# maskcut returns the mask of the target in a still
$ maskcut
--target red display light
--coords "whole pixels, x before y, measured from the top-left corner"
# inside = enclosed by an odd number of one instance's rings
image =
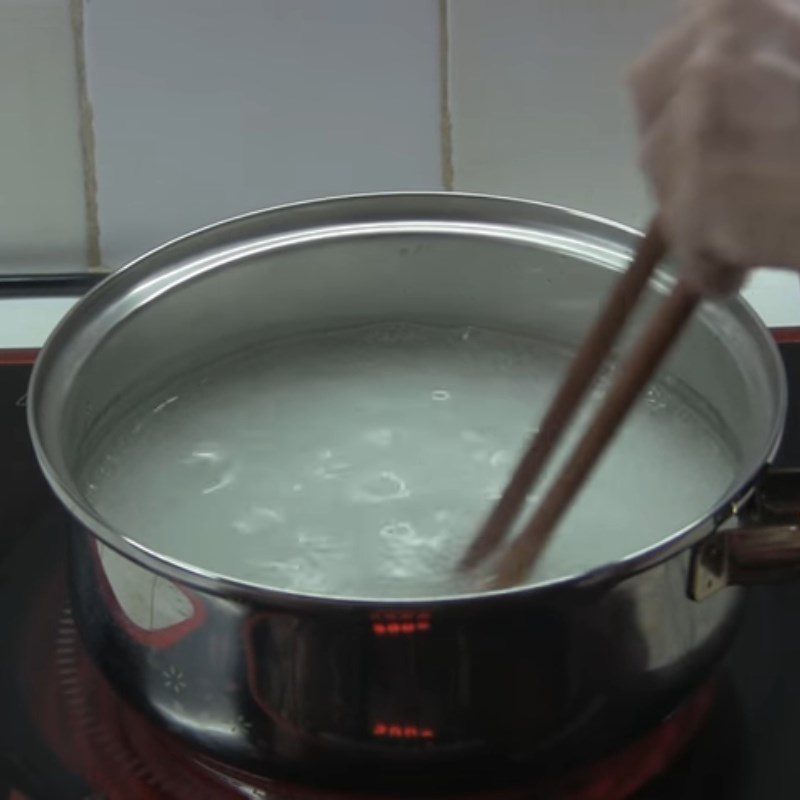
[[[392,636],[411,635],[430,631],[432,626],[430,613],[426,612],[379,612],[372,615],[372,631],[377,636]]]
[[[403,724],[380,722],[376,722],[373,728],[373,735],[377,738],[385,738],[409,740],[431,740],[435,739],[435,731],[429,727],[422,727],[412,724]]]

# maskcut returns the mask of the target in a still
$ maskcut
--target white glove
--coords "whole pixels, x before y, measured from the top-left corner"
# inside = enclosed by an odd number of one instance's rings
[[[761,265],[800,269],[800,9],[788,0],[692,0],[682,20],[633,67],[632,89],[640,130],[641,165],[655,193],[665,233],[683,269],[683,278],[704,295],[722,295],[740,289],[748,269]]]

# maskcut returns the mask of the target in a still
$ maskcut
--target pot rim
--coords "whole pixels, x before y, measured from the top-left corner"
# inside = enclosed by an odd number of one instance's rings
[[[714,507],[703,516],[650,546],[588,571],[512,588],[431,597],[383,598],[337,596],[280,589],[221,575],[156,551],[114,529],[97,514],[80,495],[69,487],[49,458],[37,422],[39,399],[46,380],[44,358],[73,324],[85,305],[110,286],[125,279],[133,269],[199,236],[222,231],[270,213],[317,208],[330,204],[384,202],[393,198],[447,201],[477,201],[507,203],[542,213],[559,215],[567,225],[594,227],[635,239],[643,236],[640,231],[597,215],[550,203],[484,193],[444,191],[391,191],[330,196],[279,205],[238,215],[191,231],[160,245],[109,274],[70,309],[48,336],[33,367],[29,387],[27,411],[28,427],[36,457],[48,483],[62,504],[87,533],[139,565],[191,588],[221,596],[249,597],[261,603],[295,607],[311,606],[415,608],[512,599],[520,600],[549,593],[593,588],[599,585],[618,582],[667,560],[711,534],[754,489],[778,449],[784,428],[788,397],[785,374],[777,345],[766,326],[747,301],[740,295],[729,300],[752,328],[754,335],[762,337],[765,352],[777,377],[776,415],[761,454],[744,481],[731,487]]]

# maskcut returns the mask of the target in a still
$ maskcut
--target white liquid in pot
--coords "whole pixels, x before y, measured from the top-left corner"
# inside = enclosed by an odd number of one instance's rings
[[[474,329],[453,330],[403,325],[383,325],[280,342],[176,382],[102,440],[84,472],[84,489],[92,505],[116,529],[158,551],[213,572],[269,586],[319,594],[356,597],[403,598],[461,593],[475,588],[453,568],[502,487],[569,362],[570,352],[541,341]],[[643,399],[565,520],[530,580],[558,577],[584,571],[647,547],[694,520],[713,505],[734,478],[735,456],[708,416],[662,382]],[[539,489],[529,501],[530,510],[542,493]]]

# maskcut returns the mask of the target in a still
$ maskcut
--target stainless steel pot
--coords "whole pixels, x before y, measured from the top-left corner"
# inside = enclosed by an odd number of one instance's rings
[[[746,575],[747,563],[773,567],[775,531],[719,532],[755,488],[779,441],[786,399],[782,366],[768,332],[741,299],[706,305],[670,359],[669,370],[701,395],[735,434],[740,455],[736,481],[717,508],[683,530],[667,531],[659,544],[590,573],[508,592],[417,601],[325,599],[247,585],[170,559],[139,544],[136,530],[114,531],[92,511],[76,484],[76,470],[96,428],[110,408],[136,404],[150,385],[179,365],[183,370],[284,332],[390,319],[493,326],[577,343],[631,252],[637,234],[599,219],[544,205],[489,197],[431,193],[348,197],[283,207],[224,222],[168,244],[110,276],[71,311],[47,342],[34,369],[28,409],[32,436],[44,474],[74,519],[72,573],[74,609],[87,647],[112,683],[133,706],[209,756],[251,771],[344,782],[376,776],[397,785],[411,764],[430,777],[455,774],[472,781],[478,772],[513,777],[515,770],[561,766],[609,750],[671,711],[715,664],[735,628],[742,591],[727,584]],[[672,280],[663,272],[650,290],[650,307]]]

